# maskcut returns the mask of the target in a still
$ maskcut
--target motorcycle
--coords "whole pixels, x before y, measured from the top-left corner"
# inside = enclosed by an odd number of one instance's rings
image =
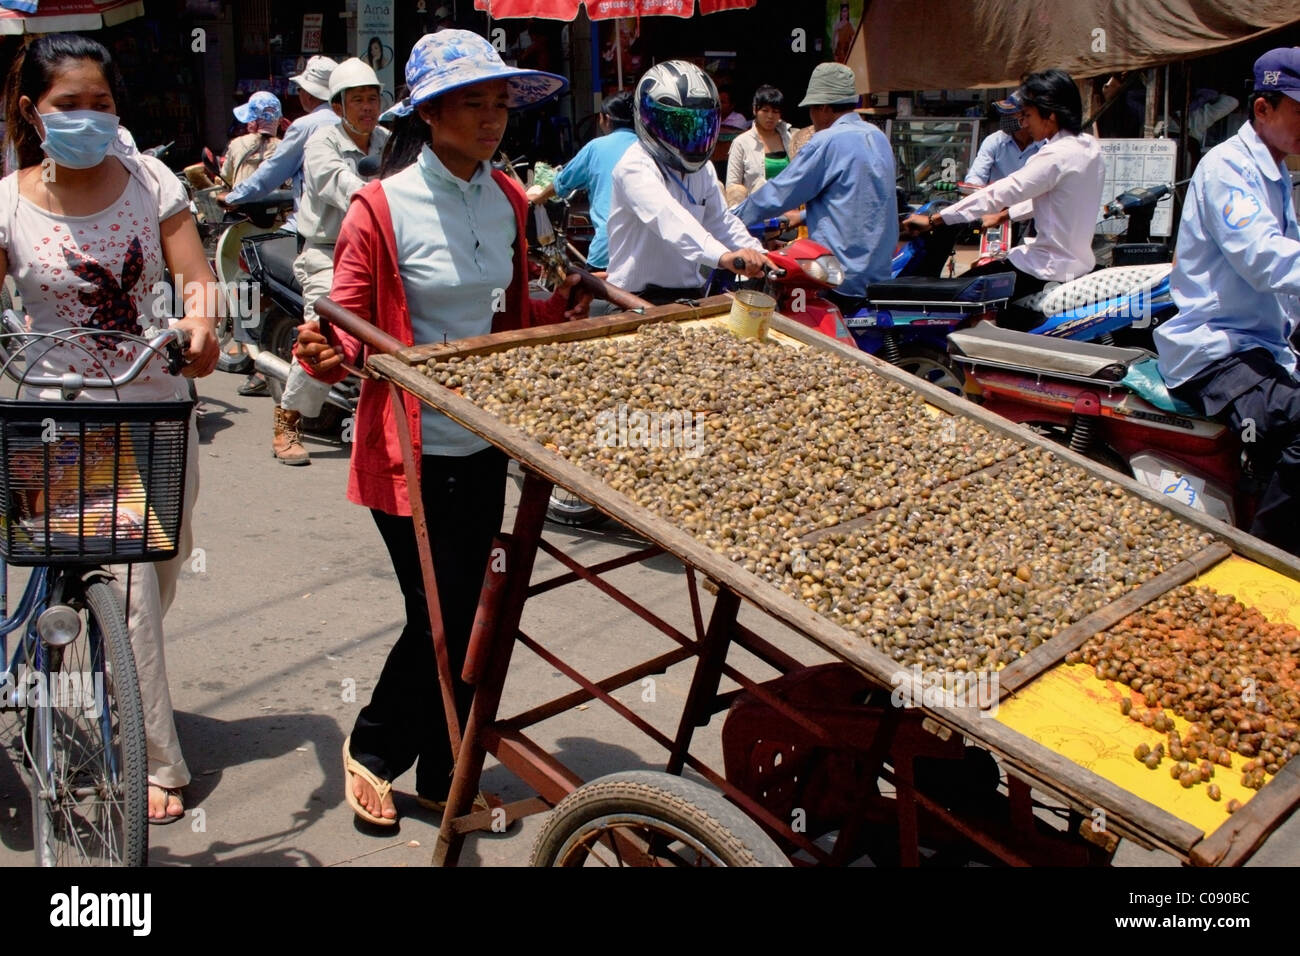
[[[303,304],[301,288],[293,272],[293,264],[299,252],[297,235],[281,231],[253,232],[242,236],[238,264],[261,289],[264,301],[256,322],[246,331],[255,341],[250,348],[254,353],[254,367],[266,377],[272,399],[278,406],[290,373],[292,353],[297,336],[297,328],[303,321]],[[340,431],[346,421],[354,417],[360,386],[359,380],[351,376],[331,388],[319,415],[301,418],[303,429],[317,435],[332,435]],[[350,440],[344,429],[344,441]]]
[[[965,390],[963,369],[949,359],[947,341],[952,332],[1000,314],[1008,305],[1015,280],[1009,272],[981,276],[941,277],[958,238],[970,229],[965,225],[944,225],[902,244],[894,259],[894,278],[869,285],[865,306],[845,320],[859,347],[958,395]],[[1175,311],[1168,280],[1172,269],[1162,251],[1164,245],[1147,242],[1156,203],[1171,190],[1169,186],[1127,191],[1105,207],[1103,219],[1130,217],[1126,242],[1114,245],[1111,258],[1118,263],[1020,299],[1015,304],[1039,313],[1043,320],[1029,331],[1034,334],[1080,341],[1098,340],[1104,344],[1150,345],[1151,330]],[[1005,224],[986,249],[1004,255],[1009,237]],[[919,211],[938,212],[947,204],[936,200]]]
[[[1205,417],[1169,393],[1157,371],[1155,354],[1145,349],[1056,340],[985,324],[953,332],[949,337],[951,356],[978,389],[984,408],[1026,426],[1197,510],[1243,528],[1249,526],[1262,483],[1239,436],[1224,423]]]

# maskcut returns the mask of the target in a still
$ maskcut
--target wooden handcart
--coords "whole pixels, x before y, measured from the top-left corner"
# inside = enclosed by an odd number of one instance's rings
[[[1196,865],[1241,864],[1300,803],[1300,760],[1293,760],[1231,816],[1220,806],[1182,802],[1167,773],[1133,777],[1131,748],[1140,730],[1117,713],[1114,688],[1062,660],[1092,637],[1176,586],[1217,575],[1247,604],[1252,581],[1292,596],[1300,609],[1300,566],[1287,555],[960,399],[785,318],[773,319],[772,336],[790,347],[829,350],[911,390],[940,413],[975,419],[987,429],[1039,447],[1214,534],[1214,544],[1076,622],[999,672],[998,712],[934,706],[901,707],[890,696],[900,683],[898,662],[790,596],[415,368],[430,359],[500,351],[538,343],[621,336],[651,322],[721,322],[730,300],[720,296],[693,306],[674,305],[449,343],[406,348],[325,299],[316,311],[368,344],[367,372],[391,383],[433,622],[441,621],[403,402],[408,394],[444,413],[522,463],[526,476],[513,528],[498,541],[506,560],[488,571],[462,677],[476,688],[469,719],[460,727],[450,692],[450,670],[439,623],[433,629],[456,768],[433,862],[455,865],[466,833],[553,808],[585,785],[582,779],[529,737],[530,727],[570,710],[598,700],[663,748],[667,775],[693,771],[743,812],[745,835],[742,862],[771,862],[772,843],[796,862],[844,864],[867,854],[874,862],[910,865],[955,857],[1021,865],[1106,863],[1122,837]],[[586,582],[666,636],[673,646],[615,674],[594,678],[519,627],[525,602],[576,582]],[[577,864],[596,841],[610,846],[618,862],[681,862],[681,840],[695,843],[694,862],[729,862],[716,845],[670,821],[658,829],[599,832],[598,824],[628,817],[594,810],[568,815],[588,828],[549,840],[550,862]],[[568,489],[645,539],[647,546],[588,568],[542,537],[547,503],[554,484]],[[611,571],[666,553],[683,562],[693,627],[684,632],[607,580]],[[690,660],[695,672],[674,734],[661,732],[614,696],[617,691]],[[572,692],[516,714],[503,711],[503,690],[516,648],[532,651],[578,686]],[[471,810],[488,753],[538,794],[495,811]],[[813,667],[737,621],[745,601],[837,661]],[[709,767],[691,751],[696,732],[722,711],[724,768]],[[754,679],[738,669],[736,647],[778,672],[777,679]],[[539,551],[561,563],[567,571],[546,580],[531,580]],[[708,613],[702,578],[717,588]],[[719,692],[724,676],[739,690]]]

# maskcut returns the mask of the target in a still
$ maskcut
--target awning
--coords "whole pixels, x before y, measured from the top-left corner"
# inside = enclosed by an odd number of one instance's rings
[[[643,16],[673,16],[690,19],[695,13],[695,0],[586,0],[588,19],[595,20]],[[532,17],[568,21],[575,20],[584,0],[475,0],[475,8],[488,13],[490,17],[499,19]],[[706,14],[753,7],[757,0],[699,0],[700,14]]]
[[[145,15],[143,0],[0,0],[0,35],[32,34],[94,31]]]
[[[993,0],[869,0],[847,61],[855,71],[859,93],[1016,86],[1025,73],[1057,67],[1078,79],[1153,66],[1198,56],[1300,23],[1300,0]],[[1277,38],[1283,46],[1300,42],[1300,35]]]

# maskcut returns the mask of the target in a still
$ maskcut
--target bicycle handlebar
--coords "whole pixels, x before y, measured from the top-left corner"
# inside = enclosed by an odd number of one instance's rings
[[[21,386],[36,388],[58,388],[66,394],[74,394],[86,388],[99,389],[118,389],[134,380],[155,356],[164,356],[170,374],[177,375],[184,364],[183,353],[189,344],[190,334],[186,329],[173,327],[144,338],[121,333],[93,331],[85,328],[70,328],[51,333],[28,332],[12,310],[6,310],[3,316],[3,328],[0,332],[0,357],[5,375]],[[145,347],[130,366],[118,376],[85,376],[77,372],[66,372],[59,375],[34,376],[24,373],[20,375],[13,368],[15,359],[40,339],[51,339],[55,342],[82,348],[73,338],[89,335],[116,335],[121,339],[141,342]],[[16,339],[21,345],[12,355],[5,345],[5,340]]]

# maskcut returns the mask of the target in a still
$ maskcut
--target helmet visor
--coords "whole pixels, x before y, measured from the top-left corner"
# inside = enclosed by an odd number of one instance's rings
[[[642,120],[648,132],[661,142],[675,149],[688,161],[701,162],[709,156],[717,142],[720,129],[720,111],[716,108],[699,108],[681,107],[657,103],[646,97],[642,102]]]

